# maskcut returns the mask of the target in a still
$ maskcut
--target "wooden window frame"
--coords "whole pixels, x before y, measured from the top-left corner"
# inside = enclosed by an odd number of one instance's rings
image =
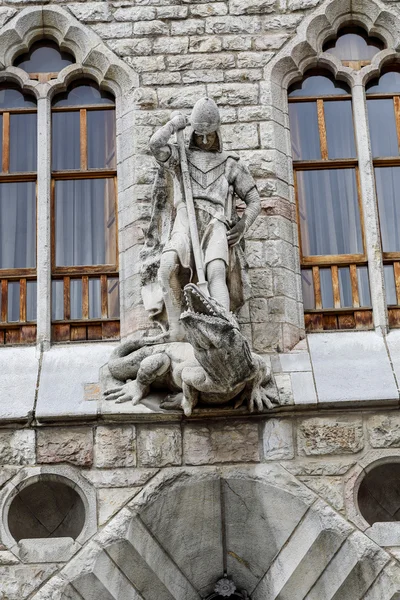
[[[351,94],[308,96],[300,96],[288,97],[289,104],[294,103],[311,102],[316,103],[321,159],[305,160],[293,160],[295,198],[299,241],[301,269],[311,269],[312,273],[315,305],[315,309],[305,309],[305,322],[307,331],[317,331],[339,329],[372,329],[372,307],[360,307],[357,273],[357,267],[367,266],[366,242],[359,174],[358,158],[338,159],[329,159],[328,150],[324,109],[324,103],[345,100],[352,102]],[[351,169],[355,172],[363,254],[315,255],[309,256],[303,254],[297,177],[297,172],[315,170],[333,170],[336,169]],[[341,307],[338,268],[349,266],[353,307]],[[330,268],[331,272],[334,308],[323,308],[320,279],[320,268]]]
[[[115,105],[99,104],[93,105],[77,105],[57,107],[51,107],[52,114],[58,112],[79,112],[80,120],[80,168],[67,170],[52,170],[51,175],[51,273],[52,281],[64,281],[64,319],[52,320],[52,337],[55,342],[119,339],[119,318],[108,317],[108,290],[107,283],[109,278],[119,278],[118,231],[118,225],[117,172],[116,168],[88,168],[87,112],[111,110],[115,113]],[[85,179],[104,179],[113,180],[114,184],[116,256],[115,264],[84,265],[74,266],[56,266],[55,198],[55,187],[56,181],[67,180],[83,180]],[[89,318],[89,278],[95,276],[100,278],[101,302],[101,318]],[[82,281],[82,319],[70,319],[70,285],[71,279],[77,279]]]
[[[36,321],[27,321],[26,293],[27,281],[37,281],[37,266],[32,268],[0,269],[1,308],[0,313],[0,345],[21,344],[36,343]],[[17,114],[37,114],[37,107],[0,108],[0,114],[3,118],[2,136],[1,140],[2,148],[2,160],[0,176],[0,183],[35,182],[36,219],[36,227],[38,210],[37,201],[37,171],[29,172],[10,172],[10,116]],[[20,308],[18,321],[8,321],[8,283],[17,280],[20,284]],[[35,251],[37,255],[37,235]]]
[[[392,100],[393,104],[396,130],[399,154],[397,157],[372,157],[372,161],[374,169],[375,190],[377,201],[378,198],[376,186],[375,167],[400,167],[400,92],[390,93],[385,92],[381,93],[373,93],[369,94],[366,90],[366,100],[381,100],[385,99]],[[397,300],[397,305],[387,304],[389,325],[392,328],[400,328],[400,251],[396,252],[384,252],[382,248],[382,253],[383,265],[393,265],[395,287]],[[379,228],[380,230],[380,220],[379,205],[376,213],[378,214]]]

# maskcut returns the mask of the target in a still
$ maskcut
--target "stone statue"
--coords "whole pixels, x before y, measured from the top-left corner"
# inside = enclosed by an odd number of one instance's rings
[[[213,100],[204,97],[195,104],[190,120],[192,128],[188,147],[184,146],[183,134],[187,120],[178,113],[151,137],[150,147],[160,168],[154,185],[152,217],[142,253],[142,295],[145,307],[153,320],[160,324],[163,333],[155,337],[124,342],[114,351],[109,362],[109,369],[113,377],[125,384],[105,391],[106,399],[137,404],[147,396],[152,386],[174,393],[161,403],[162,408],[181,408],[188,417],[197,405],[219,406],[233,401],[236,408],[245,402],[250,411],[273,407],[278,395],[271,373],[262,357],[252,353],[232,311],[237,310],[250,295],[242,242],[245,233],[260,213],[260,200],[254,181],[247,168],[235,153],[223,151],[219,128],[220,118],[218,109]],[[236,211],[235,194],[247,205],[240,219]],[[178,144],[171,143],[170,139],[175,132]],[[167,180],[167,173],[172,179],[172,186]],[[166,314],[167,324],[162,321]]]
[[[196,103],[190,119],[192,128],[189,144],[186,152],[190,181],[187,187],[191,188],[200,251],[199,262],[204,270],[210,296],[216,300],[226,309],[236,310],[249,296],[249,285],[246,278],[245,259],[240,243],[245,233],[260,213],[260,200],[255,183],[247,168],[235,153],[223,151],[218,107],[211,98],[203,98]],[[160,260],[156,280],[154,272],[143,281],[143,296],[146,308],[154,312],[151,301],[159,302],[161,295],[165,305],[171,341],[184,340],[185,333],[179,318],[182,311],[182,291],[185,284],[193,280],[194,274],[200,279],[194,254],[196,250],[188,216],[185,185],[182,179],[182,156],[177,145],[169,141],[174,132],[178,135],[186,126],[186,118],[177,113],[170,121],[153,135],[150,141],[150,147],[159,165],[170,173],[173,183],[173,194],[174,218],[163,213],[153,213],[152,226],[159,230],[158,221],[168,219],[173,220],[166,240],[161,249]],[[239,220],[235,209],[234,198],[235,194],[247,204],[246,209]],[[145,245],[142,255],[145,263],[148,255],[153,256],[153,245]],[[161,285],[161,292],[153,293],[157,284]],[[151,292],[146,293],[148,285]]]

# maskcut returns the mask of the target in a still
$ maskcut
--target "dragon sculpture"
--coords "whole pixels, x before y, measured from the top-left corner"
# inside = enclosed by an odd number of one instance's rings
[[[186,416],[190,416],[194,408],[199,402],[211,406],[219,406],[235,400],[235,408],[246,402],[250,412],[271,409],[278,400],[278,393],[271,373],[262,357],[250,351],[249,344],[240,331],[239,326],[233,314],[227,311],[215,300],[207,296],[195,285],[191,283],[184,287],[184,297],[188,308],[181,315],[180,320],[186,331],[187,342],[161,342],[161,337],[128,341],[116,348],[109,361],[109,369],[113,377],[124,384],[105,391],[105,398],[119,403],[131,401],[135,405],[139,403],[149,394],[151,387],[165,389],[174,394],[167,397],[161,404],[162,408],[182,408]]]

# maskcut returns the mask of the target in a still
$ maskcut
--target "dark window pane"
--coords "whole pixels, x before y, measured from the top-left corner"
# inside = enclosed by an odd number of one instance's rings
[[[361,307],[371,306],[368,269],[365,265],[361,267],[357,267],[358,289],[360,305]]]
[[[56,245],[56,266],[64,266],[106,264],[115,264],[116,256],[116,233],[114,183],[114,179],[92,179],[90,180],[76,180],[56,181],[55,195]]]
[[[0,269],[6,269],[35,267],[36,263],[36,203],[35,192],[36,186],[35,182],[0,183]]]
[[[328,52],[342,60],[348,61],[369,60],[382,49],[383,45],[381,41],[374,38],[368,38],[362,34],[354,33],[344,33],[343,35],[339,35],[336,40],[324,46],[324,51]]]
[[[22,54],[14,61],[14,65],[24,70],[29,73],[58,72],[68,65],[75,63],[74,57],[69,53],[60,51],[60,50],[56,43],[49,41],[41,41],[33,44],[28,53]]]
[[[20,285],[19,281],[10,281],[8,284],[8,322],[16,322],[20,320]]]
[[[37,281],[27,281],[26,302],[26,315],[27,321],[36,321],[37,317]]]
[[[70,279],[70,314],[71,320],[78,319],[82,319],[82,279]]]
[[[3,126],[3,116],[4,115],[0,114],[0,140],[2,140]],[[0,171],[2,171],[2,154],[3,156],[2,149],[2,143],[0,143]]]
[[[329,159],[344,158],[352,158],[356,157],[352,111],[352,104],[350,100],[345,100],[341,101],[324,101],[324,109]]]
[[[37,116],[35,112],[34,114],[24,114],[10,115],[10,172],[25,172],[37,170]]]
[[[322,303],[322,307],[325,309],[334,307],[333,292],[332,280],[331,269],[329,268],[321,268],[319,271],[320,277],[321,289]]]
[[[381,168],[375,167],[376,188],[377,192],[382,243],[383,252],[396,252],[400,250],[400,167],[395,167]]]
[[[64,287],[63,280],[52,280],[52,320],[62,320],[64,317]]]
[[[397,300],[395,283],[393,265],[384,265],[384,274],[386,294],[387,305],[397,305]]]
[[[297,171],[297,186],[298,192],[302,250],[305,256],[315,255],[359,254],[363,252],[360,220],[355,172],[353,169],[337,169],[325,170],[314,171]]]
[[[101,318],[101,293],[100,278],[89,278],[89,318]]]
[[[116,168],[115,143],[115,110],[87,111],[87,128],[88,150],[88,168]]]
[[[119,298],[119,282],[118,278],[108,278],[107,282],[108,296],[108,318],[119,318],[120,311],[119,310],[120,301]]]
[[[311,309],[315,309],[315,300],[313,278],[312,273],[312,269],[302,269],[301,273],[302,283],[303,300],[304,310]]]
[[[289,103],[290,131],[292,144],[293,160],[304,160],[321,159],[320,142],[318,126],[317,107],[316,102],[305,102],[303,103]]]
[[[52,114],[52,170],[59,170],[80,169],[80,115],[78,110],[74,112],[56,112]]]
[[[349,267],[338,268],[339,283],[341,306],[344,307],[349,307],[353,306],[351,284],[350,275],[350,271]]]
[[[310,96],[341,95],[350,94],[350,90],[344,83],[335,81],[328,76],[316,75],[312,75],[310,76],[306,76],[301,82],[297,83],[290,87],[288,93],[290,97]]]
[[[95,83],[89,82],[82,83],[81,82],[71,86],[67,92],[59,95],[54,99],[53,106],[57,107],[68,106],[79,106],[95,104],[99,104],[114,105],[114,100],[110,93],[98,89]]]
[[[370,93],[396,93],[400,92],[400,72],[396,71],[391,71],[383,74],[379,79],[375,79],[370,82],[366,87],[367,94]]]
[[[367,101],[369,125],[372,151],[373,157],[398,156],[399,150],[396,130],[396,126],[393,99],[371,99]]]
[[[24,95],[18,90],[11,88],[0,88],[0,108],[32,108],[36,108],[36,101],[33,97]]]

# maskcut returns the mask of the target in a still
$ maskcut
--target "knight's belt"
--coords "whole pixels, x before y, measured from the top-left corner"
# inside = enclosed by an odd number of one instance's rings
[[[229,228],[229,223],[224,213],[219,211],[212,206],[211,207],[209,202],[199,198],[194,198],[194,204],[196,209],[206,212],[221,222],[227,227]],[[222,207],[221,208],[222,211]]]

